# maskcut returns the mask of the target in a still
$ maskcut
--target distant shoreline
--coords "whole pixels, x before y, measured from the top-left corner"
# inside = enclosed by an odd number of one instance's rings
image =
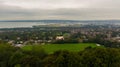
[[[103,24],[101,25],[107,24],[120,25],[120,20],[89,20],[91,21],[87,20],[83,20],[85,21],[79,20],[10,20],[12,21],[8,20],[3,20],[5,21],[1,20],[0,23],[0,28],[21,28],[32,27],[38,25],[52,24],[96,24],[100,25]]]
[[[0,20],[0,22],[120,22],[120,20]]]

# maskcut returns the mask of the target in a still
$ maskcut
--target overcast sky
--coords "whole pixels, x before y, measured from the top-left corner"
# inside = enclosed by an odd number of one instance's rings
[[[120,19],[120,0],[0,0],[0,20],[23,20],[21,19],[28,20],[33,20],[50,19],[59,19],[76,20],[98,20],[115,19],[113,20],[118,19]]]

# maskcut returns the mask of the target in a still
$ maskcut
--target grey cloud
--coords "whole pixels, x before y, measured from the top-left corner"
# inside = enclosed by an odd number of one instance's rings
[[[4,20],[13,19],[11,20],[18,19],[76,19],[80,20],[85,19],[120,19],[119,17],[120,17],[119,13],[120,11],[120,6],[119,8],[120,1],[118,0],[112,1],[114,0],[28,0],[30,1],[26,0],[1,0],[0,3],[0,20]]]

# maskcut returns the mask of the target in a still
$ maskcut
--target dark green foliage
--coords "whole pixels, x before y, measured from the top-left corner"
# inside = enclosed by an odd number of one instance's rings
[[[33,67],[38,67],[42,66],[42,63],[40,58],[35,56],[33,56],[27,55],[23,57],[20,62],[21,67],[28,67],[26,66]]]
[[[82,67],[120,67],[120,63],[119,65],[120,61],[120,53],[118,49],[114,49],[106,48],[108,49],[104,48],[97,48],[93,49],[85,50],[84,52],[80,53],[81,57]]]
[[[44,61],[45,65],[44,63],[45,67],[78,67],[81,65],[79,63],[80,59],[79,61],[80,57],[77,53],[73,53],[66,51],[58,51],[56,52],[52,55],[50,55],[44,59]]]
[[[16,50],[15,48],[9,45],[6,44],[2,45],[4,44],[0,44],[0,67],[8,67],[9,65],[9,60],[10,58]]]
[[[13,67],[19,64],[20,64],[21,60],[25,55],[21,52],[20,51],[16,51],[10,58],[9,62],[11,67]]]
[[[120,67],[120,49],[116,48],[100,48],[102,47],[96,48],[91,48],[89,47],[84,50],[84,51],[78,52],[74,52],[66,51],[68,50],[54,52],[53,54],[48,54],[44,51],[45,50],[39,47],[36,47],[36,46],[31,49],[33,50],[28,51],[24,51],[20,49],[16,48],[6,44],[3,45],[0,45],[0,67]]]

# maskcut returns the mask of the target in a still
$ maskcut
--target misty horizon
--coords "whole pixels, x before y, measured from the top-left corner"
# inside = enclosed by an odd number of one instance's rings
[[[120,25],[120,20],[8,20],[10,21],[6,20],[8,21],[0,21],[0,28],[23,28],[27,27],[32,28],[30,27],[42,25],[44,26],[45,25],[54,24],[58,24],[62,25],[60,24],[64,25],[68,25],[71,24],[69,25],[73,24],[72,25],[76,24],[80,25],[79,24],[83,25],[86,24],[90,24],[88,25],[92,24],[97,25],[95,24],[99,25],[103,24],[102,25],[110,24],[115,25]]]

